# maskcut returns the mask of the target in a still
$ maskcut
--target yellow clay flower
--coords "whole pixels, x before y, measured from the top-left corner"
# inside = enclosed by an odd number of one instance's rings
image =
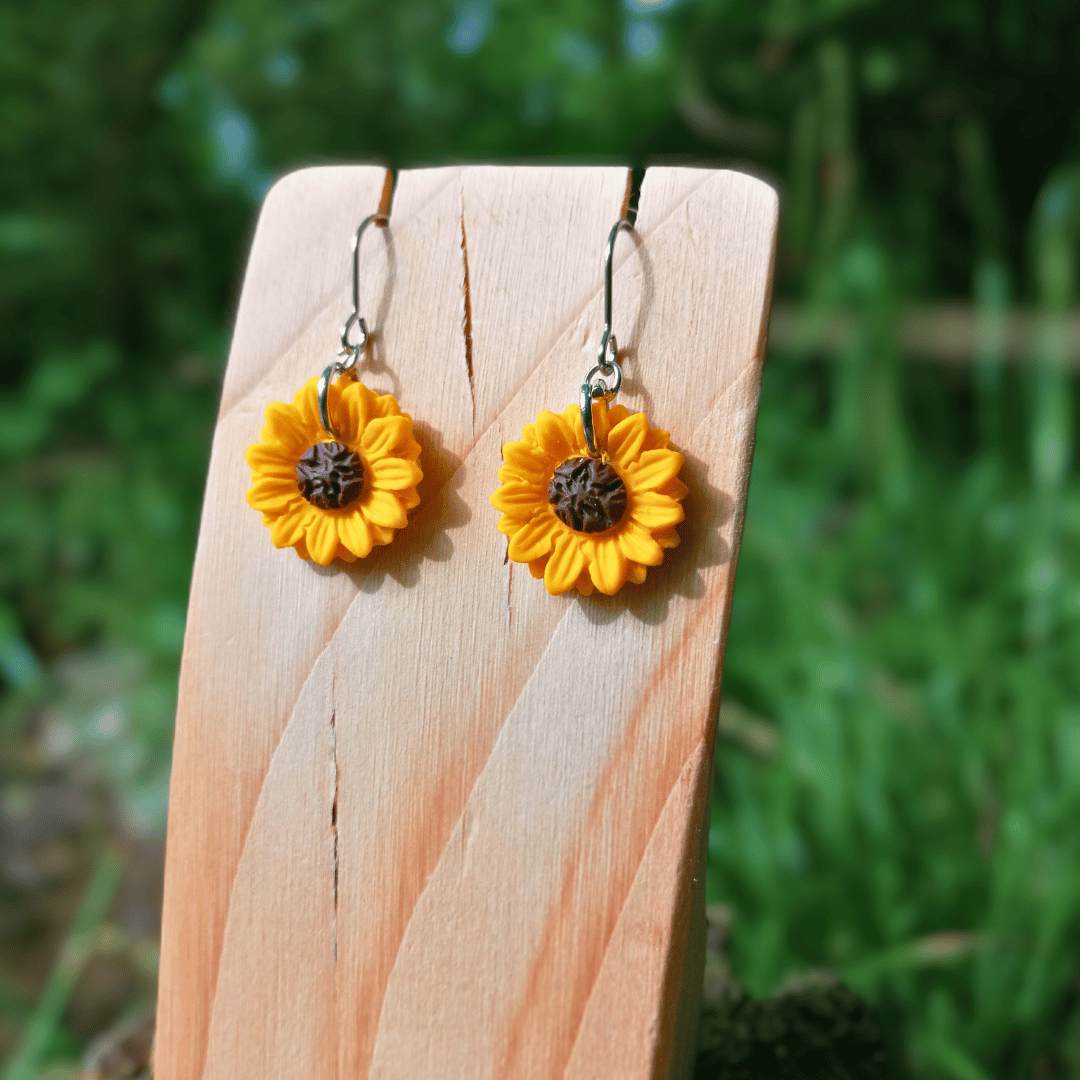
[[[336,437],[323,430],[318,411],[317,378],[312,378],[297,392],[291,405],[277,402],[268,405],[260,442],[250,445],[245,456],[252,471],[253,485],[247,494],[248,504],[261,513],[276,548],[294,547],[300,556],[325,566],[336,558],[351,562],[367,556],[374,545],[386,545],[407,522],[407,511],[419,503],[416,486],[423,476],[417,463],[422,449],[413,437],[411,417],[401,411],[393,395],[378,396],[361,383],[336,381],[329,386],[327,408]]]
[[[644,582],[647,567],[661,564],[664,550],[680,542],[674,526],[685,518],[681,502],[688,490],[678,478],[684,457],[669,447],[669,432],[650,428],[644,413],[632,414],[622,405],[608,409],[601,400],[593,411],[598,446],[607,448],[601,459],[588,458],[579,407],[570,405],[561,415],[545,411],[523,431],[523,441],[505,444],[499,478],[503,483],[489,500],[502,515],[497,528],[509,538],[509,559],[529,564],[532,576],[543,579],[550,594],[561,594],[575,587],[583,595],[616,593],[627,580],[637,584]]]

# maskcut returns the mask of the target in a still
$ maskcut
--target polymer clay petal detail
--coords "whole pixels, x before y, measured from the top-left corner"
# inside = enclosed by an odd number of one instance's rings
[[[377,396],[362,383],[339,379],[328,387],[327,404],[334,434],[323,429],[318,410],[316,377],[299,389],[292,402],[268,404],[261,442],[250,445],[245,455],[253,481],[246,500],[261,513],[275,547],[293,547],[299,557],[327,565],[336,558],[350,563],[367,556],[373,546],[389,543],[395,531],[407,525],[407,510],[419,504],[421,448],[412,435],[412,420],[401,411],[392,395]],[[320,455],[308,453],[320,443],[338,444]]]
[[[596,591],[613,595],[627,582],[643,583],[648,568],[662,564],[664,551],[678,543],[673,526],[684,518],[680,501],[687,491],[677,477],[684,458],[668,448],[668,432],[650,428],[644,414],[631,414],[621,405],[609,409],[599,401],[593,412],[598,444],[607,451],[601,459],[583,466],[579,460],[587,457],[578,406],[569,406],[560,414],[541,412],[535,424],[526,425],[521,442],[505,443],[499,477],[502,484],[489,500],[501,514],[497,527],[508,539],[508,559],[527,564],[533,577],[542,577],[549,592],[556,595],[575,589],[584,597]]]

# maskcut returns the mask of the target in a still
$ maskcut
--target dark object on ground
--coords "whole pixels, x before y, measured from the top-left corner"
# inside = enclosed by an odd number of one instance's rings
[[[734,984],[730,984],[720,1000],[705,1003],[702,1012],[694,1080],[881,1080],[889,1075],[884,1046],[872,1008],[833,976],[823,974],[800,979],[769,999],[757,1002]]]
[[[119,1023],[100,1037],[90,1048],[81,1080],[150,1080],[152,1049],[155,1024],[154,1008],[144,1008]]]

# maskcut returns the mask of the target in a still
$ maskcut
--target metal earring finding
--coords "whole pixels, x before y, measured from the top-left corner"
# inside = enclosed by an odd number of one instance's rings
[[[245,456],[252,471],[252,487],[247,494],[247,503],[260,512],[275,548],[293,547],[299,556],[325,566],[337,559],[346,564],[366,557],[376,547],[390,543],[396,531],[408,525],[408,512],[420,503],[417,486],[423,475],[418,463],[422,448],[414,438],[412,421],[391,394],[377,394],[359,380],[357,368],[370,338],[367,323],[360,313],[359,280],[359,251],[362,234],[371,223],[387,228],[388,215],[378,212],[363,220],[352,241],[352,311],[341,329],[339,358],[302,386],[290,403],[269,403],[260,442],[250,445]]]
[[[623,385],[617,341],[612,329],[612,287],[614,246],[619,230],[633,228],[627,219],[619,219],[608,235],[604,273],[604,326],[597,360],[587,373],[577,402],[558,413],[542,410],[534,423],[525,426],[520,442],[506,442],[498,475],[502,485],[489,500],[502,515],[497,528],[508,538],[507,557],[511,562],[526,563],[552,596],[569,592],[615,594],[627,583],[643,584],[648,568],[661,566],[665,552],[680,542],[675,526],[685,518],[681,503],[688,490],[677,476],[685,460],[671,445],[668,431],[651,427],[644,413],[631,414],[623,404],[609,405]]]
[[[614,248],[617,235],[621,229],[633,230],[632,223],[626,218],[618,220],[609,233],[606,251],[604,285],[604,327],[600,342],[597,363],[588,371],[580,392],[579,405],[587,449],[591,457],[600,457],[602,452],[596,442],[593,412],[594,401],[601,399],[610,404],[622,386],[622,371],[618,359],[618,344],[612,329],[612,285]]]
[[[390,221],[385,213],[375,213],[362,220],[354,236],[352,247],[352,298],[353,310],[342,327],[338,355],[347,359],[332,362],[324,371],[318,381],[318,402],[320,419],[326,432],[331,435],[336,435],[328,411],[328,393],[330,384],[339,376],[346,373],[354,374],[359,359],[366,349],[369,333],[366,321],[360,314],[359,289],[359,253],[362,234],[370,224],[387,227]],[[359,330],[360,338],[355,342],[349,342],[349,335],[354,325]]]

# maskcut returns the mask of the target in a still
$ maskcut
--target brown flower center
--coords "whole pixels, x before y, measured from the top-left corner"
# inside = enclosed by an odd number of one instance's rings
[[[300,458],[296,466],[296,474],[298,486],[304,498],[310,503],[322,509],[340,509],[355,501],[363,490],[364,478],[363,461],[359,454],[338,441],[315,443]]]
[[[598,459],[579,457],[569,459],[557,467],[548,487],[548,500],[556,516],[569,527],[579,532],[594,533],[609,529],[622,520],[627,508],[627,491],[621,478],[611,465]]]

